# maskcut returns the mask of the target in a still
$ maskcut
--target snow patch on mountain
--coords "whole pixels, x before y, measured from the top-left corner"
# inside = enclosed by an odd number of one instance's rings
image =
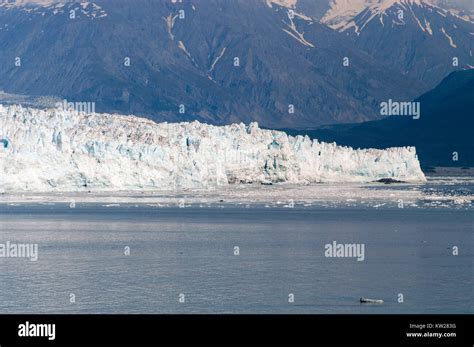
[[[224,47],[221,51],[220,53],[215,59],[212,63],[211,68],[210,66],[209,72],[212,72],[214,69],[216,65],[223,56],[227,48],[228,47]]]
[[[167,30],[170,38],[172,40],[174,40],[173,28],[174,28],[175,21],[179,14],[174,15],[170,13],[167,17],[163,17],[163,18],[165,21],[167,26]]]
[[[441,28],[441,32],[445,35],[448,40],[449,43],[451,47],[456,48],[457,48],[457,47],[452,38],[446,31],[443,26],[443,28]]]
[[[304,32],[300,32],[296,26],[290,15],[288,18],[290,22],[291,23],[284,23],[287,25],[288,29],[284,28],[282,30],[295,39],[304,45],[309,47],[314,48],[314,44],[306,40],[304,36]]]
[[[303,136],[292,137],[283,132],[260,129],[256,123],[215,126],[195,122],[189,123],[158,123],[138,117],[106,114],[89,114],[53,109],[46,110],[0,105],[0,185],[0,189],[6,191],[62,191],[166,189],[185,188],[204,188],[236,183],[269,182],[307,183],[316,182],[367,182],[383,178],[420,182],[425,180],[413,147],[393,148],[385,150],[368,149],[358,150],[327,143],[322,143]]]
[[[280,6],[288,8],[295,8],[296,6],[297,0],[266,0],[266,2],[269,7],[273,7],[274,4]]]
[[[309,23],[313,24],[313,19],[303,13],[296,12],[296,8],[297,0],[266,0],[268,6],[273,8],[274,4],[278,5],[282,7],[288,8],[288,15],[289,23],[283,20],[286,26],[281,29],[291,37],[295,39],[302,44],[308,47],[314,48],[314,44],[305,39],[304,32],[300,31],[295,23],[294,19],[300,19]]]
[[[81,2],[77,1],[55,0],[8,0],[6,1],[0,1],[0,8],[9,9],[16,9],[31,13],[37,13],[43,16],[48,13],[52,13],[53,15],[62,14],[70,15],[73,10],[76,17],[84,16],[93,19],[107,17],[107,12],[94,2],[84,1]]]
[[[19,7],[29,5],[52,6],[50,5],[61,3],[67,2],[68,1],[50,0],[5,0],[7,1],[2,1],[2,5],[7,5],[10,7]]]
[[[355,16],[363,11],[369,4],[369,0],[331,0],[330,4],[330,8],[324,16],[321,21],[335,30],[344,31],[351,27],[355,27],[355,23],[352,21]]]

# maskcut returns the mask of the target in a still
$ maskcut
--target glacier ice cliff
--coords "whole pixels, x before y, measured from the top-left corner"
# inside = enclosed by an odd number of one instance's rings
[[[425,181],[414,147],[393,148],[382,150],[369,149],[357,150],[328,143],[322,143],[303,136],[292,137],[283,132],[260,129],[257,123],[214,126],[197,122],[185,123],[156,123],[150,120],[136,117],[105,114],[87,114],[55,109],[44,110],[0,105],[0,191],[94,191],[189,188],[203,188],[238,183],[277,182],[300,183],[331,182],[367,182],[383,178],[391,178],[412,182]]]

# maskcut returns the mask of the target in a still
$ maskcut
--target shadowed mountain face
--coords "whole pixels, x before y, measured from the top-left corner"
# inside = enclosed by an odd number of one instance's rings
[[[404,52],[404,57],[415,51],[419,41],[406,41],[404,47],[393,46],[395,42],[385,38],[377,38],[376,43],[384,47],[363,45],[345,32],[334,30],[305,14],[326,11],[329,5],[323,2],[320,6],[304,0],[289,8],[264,0],[212,0],[200,1],[136,0],[98,0],[85,3],[47,1],[41,5],[0,5],[0,18],[3,24],[0,35],[0,88],[9,93],[33,95],[49,95],[74,101],[95,102],[97,111],[144,115],[158,121],[172,121],[196,119],[215,124],[258,121],[262,126],[275,127],[308,128],[327,124],[357,122],[379,119],[378,104],[386,99],[411,100],[429,88],[432,83],[454,69],[449,59],[443,68],[428,69],[433,52],[425,60],[414,54],[409,74],[393,61],[390,49]],[[425,48],[435,52],[439,47],[431,40]],[[407,26],[403,37],[409,37],[414,28]],[[288,14],[289,9],[296,11],[292,19]],[[348,58],[349,66],[343,66],[343,58]],[[378,33],[376,29],[370,29],[374,38]],[[397,38],[401,33],[397,31],[393,35]]]
[[[472,130],[474,126],[473,110],[474,106],[474,70],[467,70],[452,73],[446,78],[433,90],[423,95],[415,101],[420,103],[421,115],[419,119],[405,116],[391,116],[379,121],[367,122],[363,124],[344,125],[325,128],[307,132],[306,134],[323,141],[335,141],[339,144],[363,148],[385,148],[399,146],[416,146],[419,159],[422,165],[429,166],[474,166],[474,144],[472,140]],[[291,131],[290,133],[295,134],[300,132]]]

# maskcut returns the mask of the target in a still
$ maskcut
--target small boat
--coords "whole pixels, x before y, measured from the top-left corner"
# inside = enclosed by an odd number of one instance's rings
[[[380,299],[374,299],[364,298],[360,298],[360,303],[384,303],[384,301]]]

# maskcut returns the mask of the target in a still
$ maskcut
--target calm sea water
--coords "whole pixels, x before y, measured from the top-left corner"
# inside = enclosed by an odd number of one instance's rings
[[[414,209],[351,207],[330,208],[298,205],[293,208],[254,206],[248,207],[222,204],[211,207],[190,206],[185,208],[140,206],[129,204],[107,207],[96,204],[79,204],[72,210],[67,204],[10,206],[0,205],[0,242],[38,243],[40,257],[36,263],[26,259],[0,258],[0,313],[474,313],[474,256],[473,245],[474,211],[467,209]],[[363,243],[365,247],[365,261],[358,261],[354,258],[326,258],[324,252],[325,245],[334,241],[341,243]],[[383,299],[385,304],[359,304],[359,297]],[[459,256],[452,255],[452,246],[459,246]],[[185,302],[179,304],[178,297],[182,292]],[[289,303],[289,293],[294,294],[294,303]],[[124,255],[125,247],[130,247],[130,255]],[[399,294],[403,294],[404,302],[398,303]],[[235,247],[239,247],[240,255],[234,255]],[[70,302],[71,293],[75,295],[75,303]]]

